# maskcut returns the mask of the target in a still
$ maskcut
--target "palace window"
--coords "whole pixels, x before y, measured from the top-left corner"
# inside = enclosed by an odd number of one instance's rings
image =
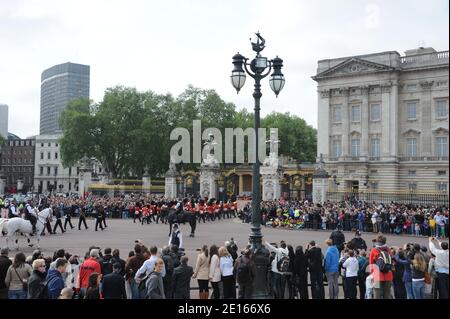
[[[371,141],[371,156],[374,157],[380,157],[380,139],[378,138],[372,138]]]
[[[407,108],[407,120],[416,120],[416,109],[417,103],[415,102],[409,102],[406,104]]]
[[[408,138],[407,141],[407,156],[412,157],[417,156],[417,139],[415,138]]]
[[[446,118],[448,115],[448,105],[446,100],[440,100],[436,101],[436,117],[439,118]]]
[[[381,108],[380,104],[372,104],[370,108],[370,120],[373,121],[380,121],[381,119]]]
[[[360,122],[360,106],[358,105],[353,105],[351,109],[351,118],[352,122]]]
[[[436,146],[435,150],[436,156],[442,157],[443,156],[448,156],[448,138],[446,137],[437,137],[436,140]]]
[[[354,138],[356,139],[351,139],[351,155],[355,157],[359,156],[360,154],[360,139],[358,138]]]

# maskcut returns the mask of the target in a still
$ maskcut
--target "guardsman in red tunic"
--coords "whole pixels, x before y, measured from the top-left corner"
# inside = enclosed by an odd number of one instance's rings
[[[139,204],[137,202],[134,208],[135,209],[134,213],[134,217],[133,222],[135,223],[136,218],[138,218],[140,223],[141,221],[142,223],[141,217]]]
[[[229,202],[225,202],[223,205],[224,217],[223,215],[224,219],[226,215],[228,219],[229,217],[230,219],[230,207],[228,203]]]
[[[149,206],[149,210],[150,218],[153,219],[154,222],[155,220],[156,206],[154,201],[151,201],[150,205]]]
[[[141,224],[143,225],[145,221],[148,225],[150,222],[150,217],[149,208],[145,204],[142,208],[142,214],[143,216]]]
[[[205,224],[206,223],[206,219],[205,212],[206,208],[205,207],[204,202],[201,201],[198,205],[199,219],[199,223],[201,218]]]
[[[235,202],[232,202],[232,210],[234,217],[237,217],[237,201],[233,201]]]

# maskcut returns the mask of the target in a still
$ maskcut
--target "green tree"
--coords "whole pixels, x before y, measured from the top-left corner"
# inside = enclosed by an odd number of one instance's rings
[[[192,133],[193,120],[201,120],[203,130],[209,127],[218,128],[224,137],[225,129],[240,127],[244,129],[253,126],[253,114],[243,109],[237,112],[234,104],[223,101],[214,90],[204,90],[190,86],[176,98],[170,94],[158,95],[151,91],[139,92],[134,88],[119,86],[106,90],[102,101],[97,103],[84,99],[73,100],[60,117],[60,124],[63,130],[63,135],[60,141],[61,147],[61,156],[64,166],[74,165],[85,156],[93,157],[100,161],[106,170],[115,178],[135,177],[140,179],[147,168],[152,177],[161,176],[167,170],[171,147],[176,141],[170,141],[170,132],[177,127],[183,127]],[[262,120],[263,127],[279,127],[279,137],[282,141],[280,153],[290,156],[299,161],[313,161],[315,156],[316,140],[316,132],[300,118],[286,113],[272,113]],[[179,168],[190,169],[198,168],[198,164],[182,163]]]
[[[273,112],[262,119],[262,127],[268,128],[278,128],[278,137],[280,141],[279,153],[291,157],[299,162],[309,161],[310,162],[315,162],[317,142],[317,134],[316,130],[302,119],[297,116],[286,113]],[[267,132],[268,137],[271,132]]]

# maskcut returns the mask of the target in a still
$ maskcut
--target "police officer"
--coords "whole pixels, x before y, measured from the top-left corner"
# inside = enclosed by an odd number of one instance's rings
[[[13,199],[10,205],[9,210],[9,218],[18,217],[19,217],[19,212],[17,208],[17,203],[15,199]]]
[[[33,207],[32,204],[31,200],[28,200],[25,208],[25,219],[29,220],[32,225],[33,234],[37,233],[36,232],[36,227],[37,217]]]

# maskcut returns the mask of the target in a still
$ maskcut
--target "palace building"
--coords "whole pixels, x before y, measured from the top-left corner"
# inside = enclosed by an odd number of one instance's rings
[[[318,141],[317,156],[323,155],[325,169],[330,176],[329,187],[330,194],[391,194],[390,200],[402,199],[407,194],[428,194],[442,198],[448,203],[449,179],[448,157],[449,121],[448,117],[449,99],[449,51],[438,52],[432,48],[422,48],[406,51],[402,57],[397,51],[392,51],[349,57],[322,60],[318,61],[317,75],[311,77],[317,82],[318,100]]]

